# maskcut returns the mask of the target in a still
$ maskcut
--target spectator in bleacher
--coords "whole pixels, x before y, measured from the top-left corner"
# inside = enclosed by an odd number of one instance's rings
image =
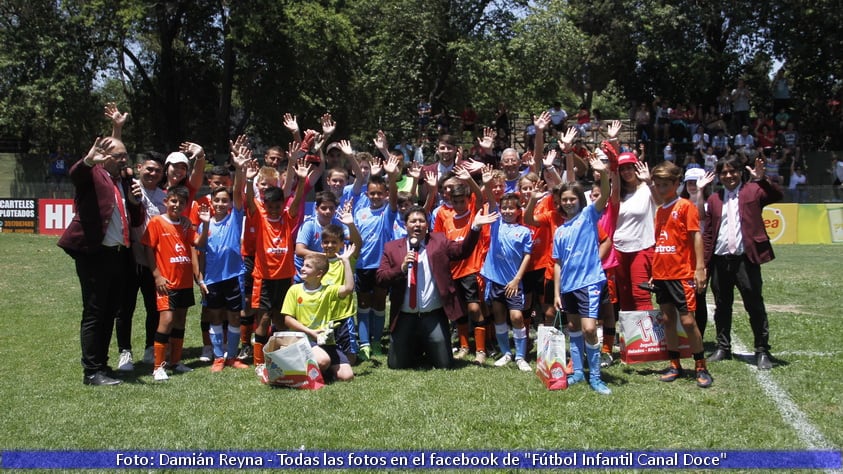
[[[550,115],[550,119],[553,127],[555,131],[561,132],[565,130],[565,127],[568,116],[567,112],[563,109],[559,101],[555,101],[552,105],[549,111]]]
[[[751,93],[747,87],[743,79],[738,79],[737,85],[730,95],[735,130],[741,130],[743,126],[747,126],[750,124],[749,117]]]
[[[654,140],[659,142],[660,136],[662,141],[667,141],[670,137],[670,131],[669,102],[658,97],[656,97],[653,103],[655,125],[654,126]]]
[[[806,193],[804,188],[807,184],[807,178],[801,166],[793,164],[791,171],[788,188],[790,194],[791,202],[798,203],[804,202]]]
[[[753,161],[757,155],[754,137],[749,132],[749,126],[744,124],[741,128],[740,133],[734,137],[733,144],[733,148],[735,152],[745,157],[744,161],[749,162]]]
[[[773,110],[784,110],[789,106],[790,100],[790,86],[784,74],[784,68],[782,67],[777,71],[772,83]]]
[[[635,112],[634,119],[636,126],[636,141],[649,141],[652,132],[651,127],[651,113],[645,102],[640,102]]]
[[[530,121],[525,128],[523,137],[526,150],[533,151],[535,142],[536,131],[535,120],[537,115],[530,113]]]
[[[717,131],[716,135],[712,139],[712,145],[714,153],[720,158],[724,157],[730,150],[729,142],[729,138],[726,134],[725,128]]]
[[[714,136],[717,132],[721,130],[725,131],[727,128],[723,115],[718,112],[716,105],[713,104],[709,106],[709,110],[705,114],[703,123],[705,127],[705,131],[711,136]]]

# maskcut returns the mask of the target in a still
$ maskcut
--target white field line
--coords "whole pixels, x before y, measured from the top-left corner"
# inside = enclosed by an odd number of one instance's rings
[[[776,383],[770,375],[770,371],[762,370],[752,367],[752,371],[758,383],[767,395],[773,402],[785,422],[793,428],[801,442],[810,450],[837,450],[809,420],[796,403],[792,401],[785,390]],[[754,351],[750,351],[734,333],[732,339],[733,352],[744,354],[754,354]],[[709,321],[713,323],[714,305],[708,305]],[[825,472],[836,473],[842,472],[839,470],[825,470]]]

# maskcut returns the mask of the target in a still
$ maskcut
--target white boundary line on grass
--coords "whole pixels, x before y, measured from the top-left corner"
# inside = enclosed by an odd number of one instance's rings
[[[783,420],[793,428],[801,442],[809,449],[815,450],[836,449],[810,421],[794,401],[789,396],[772,378],[769,371],[759,370],[753,366],[751,370],[759,384],[769,398],[773,401]],[[732,339],[733,352],[754,354],[754,351],[750,351],[734,333]],[[713,323],[714,305],[708,305],[709,321]],[[840,473],[840,470],[827,469],[823,472],[832,473]]]

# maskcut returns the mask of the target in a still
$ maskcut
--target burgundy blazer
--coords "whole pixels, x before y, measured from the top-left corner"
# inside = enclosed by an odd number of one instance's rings
[[[480,231],[471,231],[463,241],[452,241],[447,238],[444,233],[438,232],[429,233],[426,239],[426,250],[435,283],[443,304],[444,311],[450,320],[455,320],[461,317],[465,312],[465,303],[457,298],[456,288],[450,272],[450,261],[463,259],[470,255],[477,243],[480,235]],[[390,309],[391,321],[395,322],[403,301],[407,284],[407,275],[401,271],[401,265],[407,254],[407,237],[386,242],[380,265],[376,273],[377,282],[381,286],[390,289]]]
[[[113,181],[109,173],[100,164],[90,167],[80,160],[71,167],[69,174],[75,188],[74,206],[76,211],[72,220],[56,244],[72,256],[79,253],[92,254],[98,252],[103,240],[116,203],[114,198]],[[142,222],[143,211],[140,205],[130,203],[127,198],[126,203],[128,217],[130,226],[138,225]],[[129,196],[131,192],[131,178],[122,178],[120,184],[125,195]]]
[[[757,264],[762,264],[772,260],[774,255],[771,243],[766,231],[762,216],[763,209],[766,205],[780,201],[784,195],[778,185],[772,183],[766,178],[760,181],[743,183],[738,196],[738,201],[742,239],[745,254],[750,262]],[[703,236],[705,261],[708,266],[713,254],[722,220],[723,204],[725,189],[712,194],[707,200],[707,209],[705,214]]]

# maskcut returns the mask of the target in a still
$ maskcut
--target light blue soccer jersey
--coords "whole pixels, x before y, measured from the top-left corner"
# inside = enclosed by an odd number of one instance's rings
[[[606,280],[599,254],[599,246],[597,228],[597,223],[601,214],[596,211],[593,204],[589,204],[578,215],[562,224],[557,230],[554,236],[552,252],[552,259],[561,265],[560,289],[562,293],[568,293]]]
[[[506,223],[499,217],[497,221],[491,224],[489,249],[480,274],[491,281],[501,285],[506,285],[516,276],[524,255],[530,254],[532,249],[532,232],[526,227],[516,223],[510,224]]]

